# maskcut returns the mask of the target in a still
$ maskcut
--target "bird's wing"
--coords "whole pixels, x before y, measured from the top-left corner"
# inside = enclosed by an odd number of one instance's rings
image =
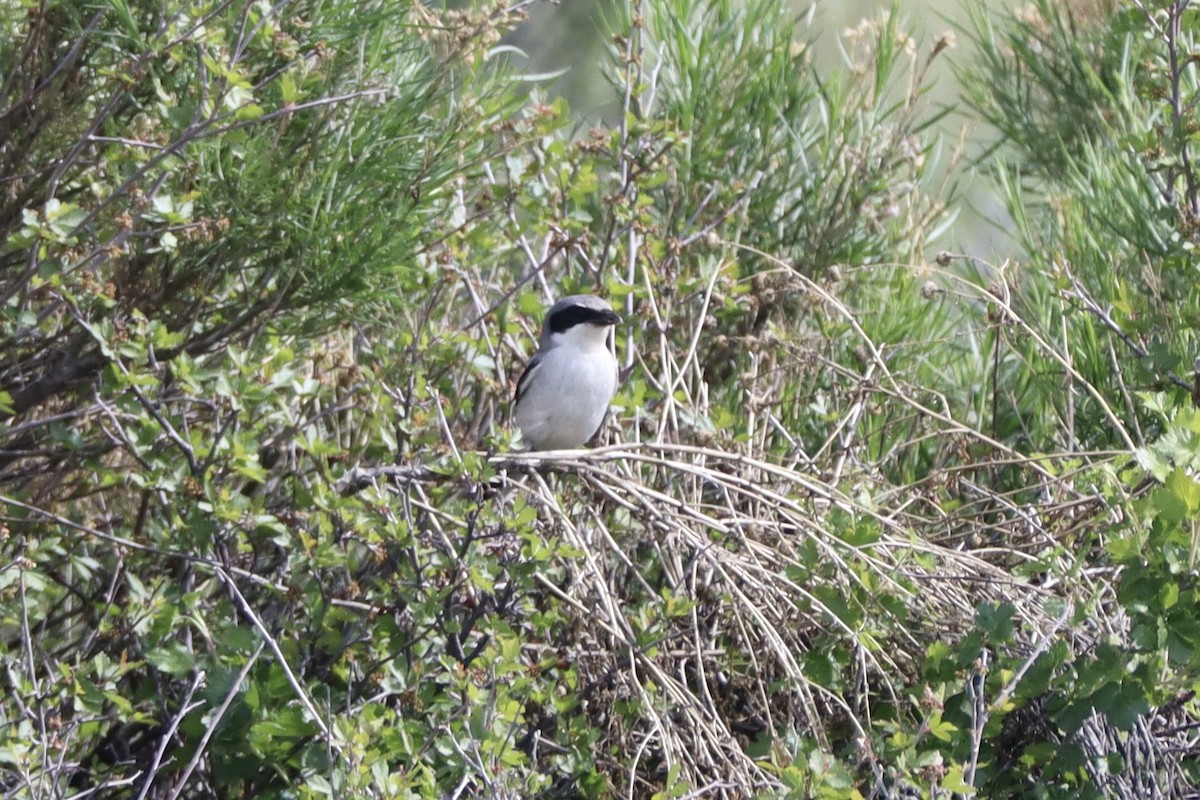
[[[589,446],[596,442],[599,436],[604,429],[611,414],[611,408],[606,407],[606,411],[597,428],[588,439],[585,443]],[[619,387],[622,381],[621,371],[619,365],[615,361],[615,353],[614,355],[614,367],[616,374],[616,387]],[[610,349],[612,346],[612,341],[610,336]]]
[[[528,362],[518,380],[515,393],[514,402],[514,407],[519,404],[521,399],[528,387],[530,379],[543,358],[543,354],[540,350]]]

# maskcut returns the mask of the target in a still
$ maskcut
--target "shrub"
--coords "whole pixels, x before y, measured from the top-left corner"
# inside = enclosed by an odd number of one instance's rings
[[[675,797],[1144,796],[1194,785],[1195,643],[1193,420],[1180,367],[1153,354],[1186,352],[1190,332],[1170,328],[1172,303],[1191,306],[1183,269],[1188,237],[1186,202],[1143,222],[1137,216],[1189,191],[1183,158],[1165,174],[1112,145],[1138,126],[1180,151],[1187,137],[1144,121],[1137,67],[1111,57],[1114,42],[1190,82],[1163,33],[1191,16],[1093,15],[1082,25],[1052,5],[1005,23],[976,18],[982,54],[970,97],[1010,140],[991,154],[1029,258],[1002,265],[927,251],[954,215],[954,193],[926,172],[937,151],[925,69],[951,42],[916,43],[893,11],[851,33],[842,71],[811,65],[803,26],[769,2],[647,0],[611,12],[606,74],[622,111],[612,125],[579,130],[564,101],[519,95],[503,35],[523,5],[434,11],[420,4],[286,3],[1,6],[13,38],[0,46],[5,144],[3,295],[0,612],[5,632],[0,781],[13,796]],[[606,294],[626,315],[618,335],[625,376],[604,447],[552,456],[514,451],[505,422],[509,393],[549,298],[581,290]],[[1168,260],[1136,281],[1127,266],[1155,252]],[[1078,229],[1100,187],[1108,187],[1105,215]],[[1040,152],[1033,136],[1087,118]],[[1030,124],[1004,127],[1016,107]]]

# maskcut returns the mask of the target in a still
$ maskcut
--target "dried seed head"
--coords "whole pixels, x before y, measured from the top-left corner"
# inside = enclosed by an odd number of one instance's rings
[[[951,30],[944,33],[939,37],[935,44],[932,52],[930,58],[935,57],[946,50],[955,48],[957,43],[955,32]]]

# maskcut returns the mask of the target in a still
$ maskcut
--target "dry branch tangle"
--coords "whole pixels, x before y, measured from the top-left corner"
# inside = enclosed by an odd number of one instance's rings
[[[1089,647],[1096,632],[1070,629],[1047,606],[1073,588],[1037,586],[1012,571],[1029,558],[1019,547],[1040,548],[1045,539],[1027,533],[1055,510],[1024,507],[1003,526],[995,525],[976,550],[935,544],[963,522],[945,515],[920,517],[912,509],[917,486],[887,495],[891,508],[852,497],[820,477],[743,455],[684,445],[643,443],[552,453],[508,453],[487,458],[500,474],[481,490],[494,504],[511,504],[518,495],[538,509],[540,534],[567,543],[581,555],[565,564],[569,582],[543,585],[576,612],[584,632],[575,634],[577,664],[597,682],[609,675],[616,697],[641,699],[645,729],[608,731],[629,754],[649,748],[657,758],[680,765],[692,786],[735,775],[742,789],[774,787],[776,779],[746,754],[745,739],[764,729],[797,728],[827,744],[847,724],[866,742],[874,703],[904,696],[931,641],[954,642],[973,627],[977,608],[984,602],[1010,602],[1029,662],[1050,643],[1063,637],[1079,649]],[[858,686],[837,695],[806,675],[805,659],[816,637],[834,638],[852,651],[859,665]],[[464,477],[411,464],[349,470],[339,485],[350,494],[384,479],[401,495],[424,482],[461,481]],[[668,638],[651,646],[640,640],[629,610],[669,594],[691,604],[673,623]],[[872,532],[856,545],[845,538],[857,523]],[[639,571],[649,563],[660,576],[652,586]],[[882,765],[872,764],[877,786],[882,786]],[[729,658],[752,659],[731,670]]]

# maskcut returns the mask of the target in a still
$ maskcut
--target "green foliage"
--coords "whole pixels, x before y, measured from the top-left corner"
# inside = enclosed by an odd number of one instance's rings
[[[1008,210],[1015,221],[1015,238],[1030,262],[1015,293],[1029,296],[1030,307],[1043,317],[1036,328],[1070,358],[1074,369],[1105,398],[1121,398],[1134,440],[1154,419],[1138,415],[1131,394],[1136,389],[1191,388],[1184,376],[1196,347],[1196,284],[1192,277],[1200,198],[1192,156],[1191,109],[1200,86],[1184,55],[1195,47],[1195,12],[1190,3],[1164,2],[1141,7],[1087,2],[1060,4],[1038,2],[1001,26],[990,21],[982,5],[974,7],[973,34],[980,46],[980,64],[963,72],[973,106],[1004,135],[997,169]],[[1109,445],[1095,407],[1075,415],[1080,431],[1083,446],[1101,447]],[[1038,402],[1062,407],[1057,374],[1051,383],[1029,386]]]
[[[1190,130],[1173,109],[1192,100],[1189,3],[1111,14],[1044,3],[1004,22],[976,16],[979,61],[963,68],[976,109],[1006,140],[988,155],[1027,257],[1003,264],[925,251],[955,215],[953,181],[935,186],[926,171],[938,152],[926,69],[952,42],[917,43],[894,11],[843,34],[845,64],[823,71],[808,59],[811,32],[772,2],[647,0],[611,11],[606,69],[617,114],[612,125],[579,131],[565,102],[524,91],[496,61],[523,5],[434,11],[420,3],[28,4],[0,2],[3,142],[0,355],[0,675],[0,786],[12,796],[259,797],[1134,797],[1193,786],[1200,605],[1195,583],[1200,421],[1184,393],[1193,314]],[[511,389],[548,300],[574,290],[604,293],[625,313],[617,339],[627,371],[606,436],[621,445],[553,456],[513,452],[505,420]]]
[[[405,19],[405,7],[388,4],[296,4],[282,15],[254,2],[213,9],[194,4],[53,3],[24,15],[9,7],[16,32],[5,68],[5,129],[20,132],[5,149],[3,171],[12,178],[1,209],[4,321],[1,372],[16,413],[65,393],[96,377],[112,355],[93,333],[101,327],[122,334],[138,318],[152,319],[167,337],[155,343],[157,358],[206,352],[243,337],[285,309],[327,302],[416,276],[415,259],[448,206],[454,180],[504,143],[486,131],[500,107],[484,81],[437,59]]]
[[[734,228],[740,241],[784,259],[805,275],[822,276],[836,265],[875,263],[892,255],[897,247],[912,247],[921,197],[912,191],[921,174],[927,146],[918,135],[932,120],[915,115],[915,98],[895,98],[911,38],[899,28],[895,13],[855,42],[853,72],[823,80],[811,66],[809,48],[796,26],[780,21],[777,4],[761,2],[746,4],[673,2],[648,5],[646,48],[662,67],[654,72],[654,82],[634,87],[635,94],[652,93],[655,115],[676,122],[686,137],[669,152],[676,178],[655,190],[656,207],[670,209],[668,219],[678,226],[688,221],[703,221],[744,194],[743,224]],[[679,238],[689,231],[670,231]]]

